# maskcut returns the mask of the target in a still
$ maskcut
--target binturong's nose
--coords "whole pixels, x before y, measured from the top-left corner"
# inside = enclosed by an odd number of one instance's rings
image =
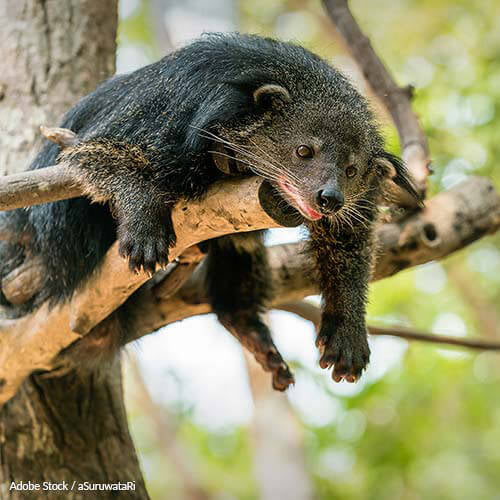
[[[341,209],[344,204],[344,197],[342,193],[337,189],[327,186],[325,186],[316,192],[316,202],[323,212],[328,213],[336,212]]]

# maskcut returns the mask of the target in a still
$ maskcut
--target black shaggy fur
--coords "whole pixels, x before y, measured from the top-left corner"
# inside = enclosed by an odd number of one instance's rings
[[[46,144],[30,167],[35,170],[63,159],[72,163],[92,201],[82,197],[2,214],[1,224],[32,235],[28,246],[1,242],[0,278],[6,275],[28,254],[41,255],[47,270],[45,286],[22,310],[32,308],[48,299],[53,303],[66,300],[97,266],[112,242],[118,237],[122,255],[128,257],[131,268],[153,271],[156,264],[165,264],[176,235],[170,221],[170,210],[181,197],[191,199],[201,197],[214,182],[228,175],[259,175],[267,179],[280,197],[304,215],[311,234],[310,252],[317,264],[320,287],[325,301],[323,322],[317,343],[323,351],[321,366],[334,366],[333,379],[356,380],[370,358],[364,320],[366,290],[372,257],[371,240],[377,202],[384,178],[390,175],[394,181],[416,196],[403,164],[383,150],[383,142],[365,100],[338,71],[302,47],[256,36],[235,34],[223,35],[211,34],[136,72],[111,78],[71,109],[60,125],[78,134],[78,144],[62,151],[54,144]],[[273,372],[273,387],[284,390],[294,379],[271,340],[270,333],[260,317],[272,292],[266,254],[260,235],[250,234],[212,240],[206,265],[208,289],[214,309],[222,323],[250,349],[265,368]],[[299,153],[299,145],[306,145],[311,155]]]

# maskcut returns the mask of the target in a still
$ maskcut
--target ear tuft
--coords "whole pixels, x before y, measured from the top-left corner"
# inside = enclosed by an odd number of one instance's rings
[[[275,84],[266,84],[257,88],[253,93],[254,102],[259,106],[270,107],[278,107],[283,105],[291,101],[290,95],[288,91],[285,87]]]
[[[413,197],[418,203],[420,207],[423,207],[422,197],[417,191],[413,181],[409,172],[401,158],[388,152],[384,151],[376,157],[377,168],[379,172],[383,173],[384,176],[389,178],[400,187]]]

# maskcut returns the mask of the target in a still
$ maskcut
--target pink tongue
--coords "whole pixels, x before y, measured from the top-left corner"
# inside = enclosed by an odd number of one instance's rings
[[[307,214],[311,219],[316,220],[321,219],[322,217],[322,215],[315,211],[311,208],[307,206],[304,207],[304,208]]]
[[[295,200],[300,207],[300,209],[304,211],[308,217],[312,220],[317,220],[322,218],[322,215],[314,210],[306,203],[304,201],[298,194],[295,189],[290,186],[287,182],[281,182],[281,187],[284,191],[289,193]]]

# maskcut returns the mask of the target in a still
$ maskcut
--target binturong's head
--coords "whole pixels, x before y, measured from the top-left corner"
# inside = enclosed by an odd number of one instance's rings
[[[322,92],[316,95],[285,86],[273,84],[260,85],[253,93],[255,104],[270,118],[246,137],[244,128],[239,140],[243,147],[235,156],[251,165],[251,169],[269,180],[282,197],[307,219],[314,221],[323,217],[354,218],[363,219],[362,208],[368,208],[380,195],[385,180],[390,179],[418,200],[419,196],[415,190],[408,172],[402,161],[384,149],[384,143],[372,114],[364,98],[341,76],[335,73],[335,81],[329,82],[333,87],[329,92],[325,86]]]
[[[284,200],[311,221],[326,217],[361,217],[360,208],[374,202],[380,193],[383,181],[388,178],[418,199],[409,175],[402,161],[385,151],[383,141],[372,113],[366,101],[345,77],[319,57],[299,46],[253,36],[239,35],[225,43],[231,45],[240,65],[239,71],[219,86],[215,98],[227,103],[218,120],[205,119],[200,121],[200,128],[210,129],[215,140],[214,157],[217,166],[228,173],[246,168],[267,179]],[[231,116],[223,116],[230,106],[234,111]]]

